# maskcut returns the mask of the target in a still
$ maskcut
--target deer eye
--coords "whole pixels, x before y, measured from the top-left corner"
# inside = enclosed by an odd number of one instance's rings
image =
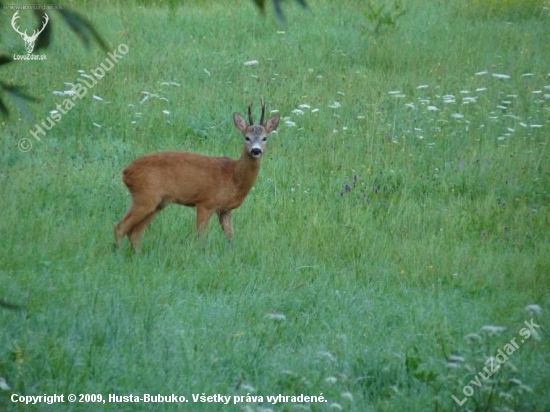
[[[245,137],[245,140],[248,142],[250,142],[250,138],[249,137]]]
[[[267,137],[264,137],[262,140],[264,143],[267,139]]]

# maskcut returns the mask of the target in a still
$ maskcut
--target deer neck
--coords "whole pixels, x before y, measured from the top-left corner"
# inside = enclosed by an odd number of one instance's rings
[[[261,163],[261,158],[257,159],[251,157],[245,148],[239,160],[237,160],[235,167],[235,173],[234,180],[238,187],[247,193],[251,188],[254,184],[257,178],[259,171]]]

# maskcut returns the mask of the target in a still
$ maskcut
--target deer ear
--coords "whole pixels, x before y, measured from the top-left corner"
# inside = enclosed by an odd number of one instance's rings
[[[266,131],[268,134],[274,131],[277,127],[279,123],[280,117],[280,115],[278,114],[269,119],[266,123],[265,126]]]
[[[243,116],[238,113],[234,113],[234,123],[237,129],[243,133],[245,133],[245,132],[248,127],[248,125],[243,117]]]

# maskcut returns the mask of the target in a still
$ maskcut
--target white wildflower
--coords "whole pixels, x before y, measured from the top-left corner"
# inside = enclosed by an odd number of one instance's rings
[[[311,107],[310,105],[306,104],[301,104],[297,107],[300,109],[310,109]]]
[[[531,333],[531,337],[535,340],[537,341],[541,341],[541,338],[539,333],[535,330],[534,329]]]
[[[465,358],[461,356],[453,355],[452,355],[447,359],[451,362],[459,363],[463,363],[465,362]]]
[[[501,333],[507,330],[507,328],[502,326],[486,325],[481,328],[481,332],[483,332],[490,336],[496,335]]]
[[[337,94],[343,96],[345,96],[345,93],[340,91],[337,91]]]
[[[525,73],[521,75],[523,76],[521,77],[531,77],[535,75],[532,73]]]
[[[468,342],[481,341],[482,339],[482,338],[479,334],[475,333],[471,333],[467,335],[466,334],[465,338]]]
[[[164,113],[166,115],[170,115],[170,111],[167,110],[163,110],[162,113]]]
[[[87,74],[80,74],[81,78],[82,77],[90,79],[93,79],[93,77]]]
[[[270,313],[265,316],[268,319],[278,321],[282,321],[286,320],[286,316],[284,314],[278,313]]]
[[[482,71],[475,73],[475,76],[480,76],[488,74],[488,71]]]
[[[317,108],[315,108],[311,110],[311,113],[315,113],[319,111],[319,109]]]
[[[529,127],[532,128],[542,128],[543,126],[544,125],[536,124],[530,124]]]
[[[367,118],[363,115],[359,115],[358,114],[357,119],[361,120]]]
[[[104,99],[96,95],[94,95],[91,97],[95,100],[100,101],[104,101]]]
[[[543,93],[542,90],[535,90],[530,93],[534,94],[541,94]]]
[[[255,66],[259,64],[260,63],[256,60],[252,60],[244,62],[244,66],[246,67]]]
[[[342,394],[341,392],[341,396],[344,400],[345,399],[349,401],[353,401],[353,395],[349,392],[343,392]]]
[[[291,127],[296,127],[296,123],[289,120],[288,120],[286,121],[285,122],[286,126]]]
[[[7,391],[11,389],[9,385],[7,384],[6,380],[2,377],[0,377],[0,389]]]
[[[522,384],[522,385],[519,386],[519,389],[523,391],[531,393],[533,392],[531,387]]]
[[[492,75],[494,78],[501,79],[510,79],[511,77],[511,76],[504,74],[493,73]]]
[[[332,409],[339,410],[343,410],[342,406],[340,404],[336,403],[333,403],[329,405],[329,408]]]
[[[336,360],[335,356],[331,353],[327,351],[319,351],[318,354],[321,357],[329,361],[334,361]]]
[[[52,91],[52,93],[53,95],[62,96],[64,95],[64,92],[62,91]]]
[[[486,91],[488,89],[485,87],[480,87],[482,88],[478,88],[477,87],[476,92],[478,92]]]
[[[333,376],[330,376],[325,379],[325,381],[326,383],[333,384],[337,382],[337,378]]]
[[[413,109],[415,109],[415,107],[413,103],[406,103],[405,106],[406,107]]]
[[[256,389],[252,386],[249,384],[243,384],[239,387],[243,390],[247,392],[253,393],[256,392]]]
[[[402,93],[402,92],[398,90],[393,90],[395,91],[389,91],[388,94],[393,95],[398,95]]]
[[[299,109],[295,109],[291,112],[296,115],[303,116],[304,112],[303,110]]]
[[[68,82],[64,82],[65,85],[72,88],[73,87],[75,87],[75,84]]]
[[[341,106],[341,105],[338,101],[334,101],[331,105],[329,105],[330,108],[334,108],[334,109],[342,107]]]
[[[465,97],[462,100],[464,105],[465,104],[474,103],[476,102],[476,98],[474,97]]]
[[[450,116],[456,119],[462,119],[464,116],[462,114],[458,113],[455,113]]]
[[[285,31],[282,31],[280,30],[275,33],[279,34],[285,34]]]
[[[542,313],[542,309],[539,305],[535,304],[531,304],[525,307],[525,309],[526,311],[531,313],[532,314],[540,314]]]
[[[425,89],[429,88],[429,85],[420,85],[415,88],[417,89]]]
[[[93,123],[94,126],[98,128],[102,128],[102,126],[96,123]]]
[[[427,107],[428,111],[436,112],[441,110],[439,109],[435,106],[431,106],[431,105]]]
[[[57,110],[51,110],[49,113],[52,115],[59,113],[59,111]]]

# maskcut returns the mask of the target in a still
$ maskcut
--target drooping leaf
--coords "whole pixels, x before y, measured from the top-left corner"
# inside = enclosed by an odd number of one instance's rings
[[[44,27],[43,31],[41,32],[36,41],[34,50],[37,51],[37,50],[46,49],[50,46],[51,42],[52,26],[52,21],[48,18],[47,23]],[[46,15],[43,10],[35,9],[34,11],[36,16],[40,22],[40,24],[37,30],[41,30],[46,19],[45,17]]]
[[[14,60],[10,57],[12,56],[4,55],[0,55],[0,65],[6,64],[11,62]]]
[[[71,29],[79,36],[81,40],[84,44],[88,50],[92,39],[95,39],[99,44],[103,50],[107,52],[109,49],[106,43],[91,23],[77,13],[69,10],[64,9],[59,11]]]
[[[35,119],[34,118],[24,101],[36,102],[38,100],[36,98],[23,92],[21,86],[11,86],[4,83],[0,81],[0,89],[8,94],[9,96],[26,118],[31,121]],[[0,100],[0,110],[5,116],[9,116],[9,111],[2,100]]]

